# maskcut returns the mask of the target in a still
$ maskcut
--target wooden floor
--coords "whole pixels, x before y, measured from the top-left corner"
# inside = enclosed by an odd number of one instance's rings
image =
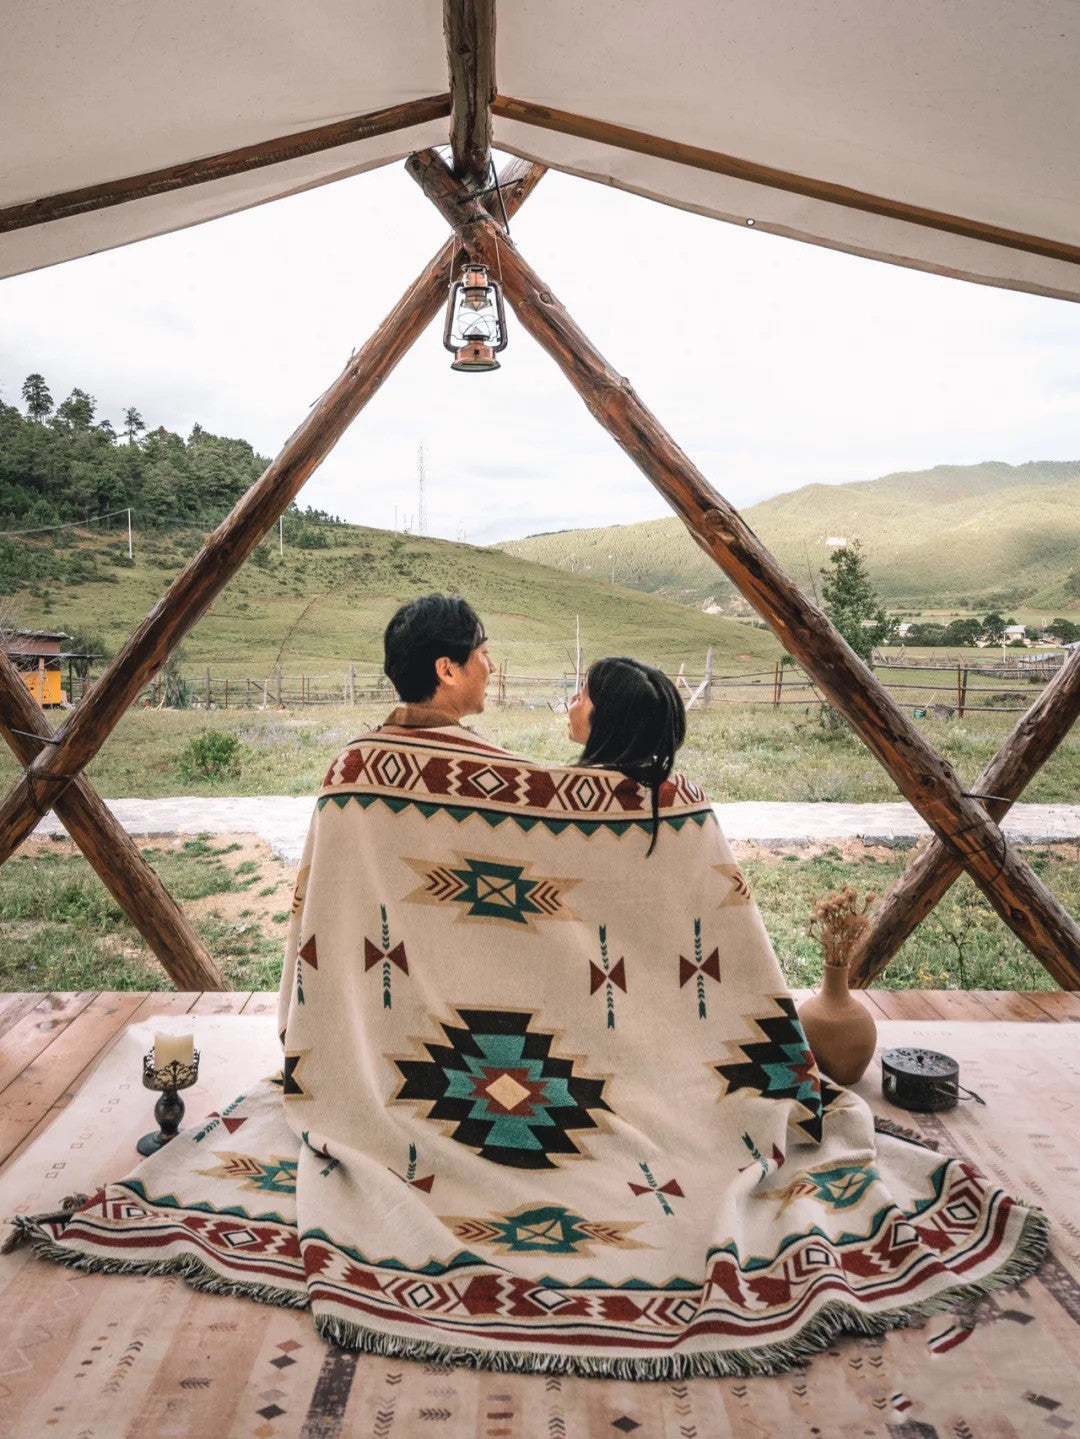
[[[272,1014],[276,1011],[277,993],[58,992],[50,993],[0,993],[0,1172],[34,1140],[70,1101],[94,1066],[129,1023],[159,1015],[198,1014]],[[1005,991],[903,991],[875,989],[862,993],[877,1018],[952,1021],[1080,1022],[1080,995],[1059,991],[1021,993]],[[800,1002],[810,991],[793,991]]]

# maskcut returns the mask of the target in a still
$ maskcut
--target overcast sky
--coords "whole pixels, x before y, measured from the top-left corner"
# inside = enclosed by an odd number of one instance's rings
[[[623,373],[716,487],[740,508],[813,481],[837,483],[944,463],[1080,458],[1080,306],[900,269],[709,220],[552,171],[512,224],[513,239],[614,367]],[[58,402],[77,384],[97,397],[99,415],[119,424],[125,406],[185,436],[196,421],[213,432],[242,437],[272,456],[446,236],[444,223],[398,165],[187,230],[0,283],[0,398],[17,405],[26,373],[42,372]],[[510,344],[495,375],[456,375],[441,344],[441,318],[419,341],[299,497],[352,521],[388,528],[416,513],[417,444],[426,454],[428,533],[483,543],[545,530],[652,518],[668,512],[661,498],[590,417],[563,377],[509,316]]]

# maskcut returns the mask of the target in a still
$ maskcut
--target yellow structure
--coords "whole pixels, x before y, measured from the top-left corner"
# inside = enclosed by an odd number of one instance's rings
[[[42,666],[38,670],[21,672],[23,680],[34,699],[42,706],[51,706],[60,705],[66,702],[66,695],[61,686],[62,675],[60,669],[46,669]]]

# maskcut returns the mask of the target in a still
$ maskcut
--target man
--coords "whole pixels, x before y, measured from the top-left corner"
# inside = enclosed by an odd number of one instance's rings
[[[464,718],[483,712],[487,682],[494,668],[489,656],[483,625],[471,606],[463,598],[431,594],[402,605],[388,623],[384,636],[384,669],[403,703],[390,714],[383,728],[404,729],[460,724]]]

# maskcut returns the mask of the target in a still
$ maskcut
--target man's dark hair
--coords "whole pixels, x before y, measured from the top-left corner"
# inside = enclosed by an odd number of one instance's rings
[[[464,664],[474,650],[484,643],[486,638],[482,623],[470,605],[461,597],[430,594],[402,605],[391,619],[384,633],[384,670],[404,703],[418,703],[431,699],[439,685],[434,663],[441,657],[447,657],[459,664]]]

